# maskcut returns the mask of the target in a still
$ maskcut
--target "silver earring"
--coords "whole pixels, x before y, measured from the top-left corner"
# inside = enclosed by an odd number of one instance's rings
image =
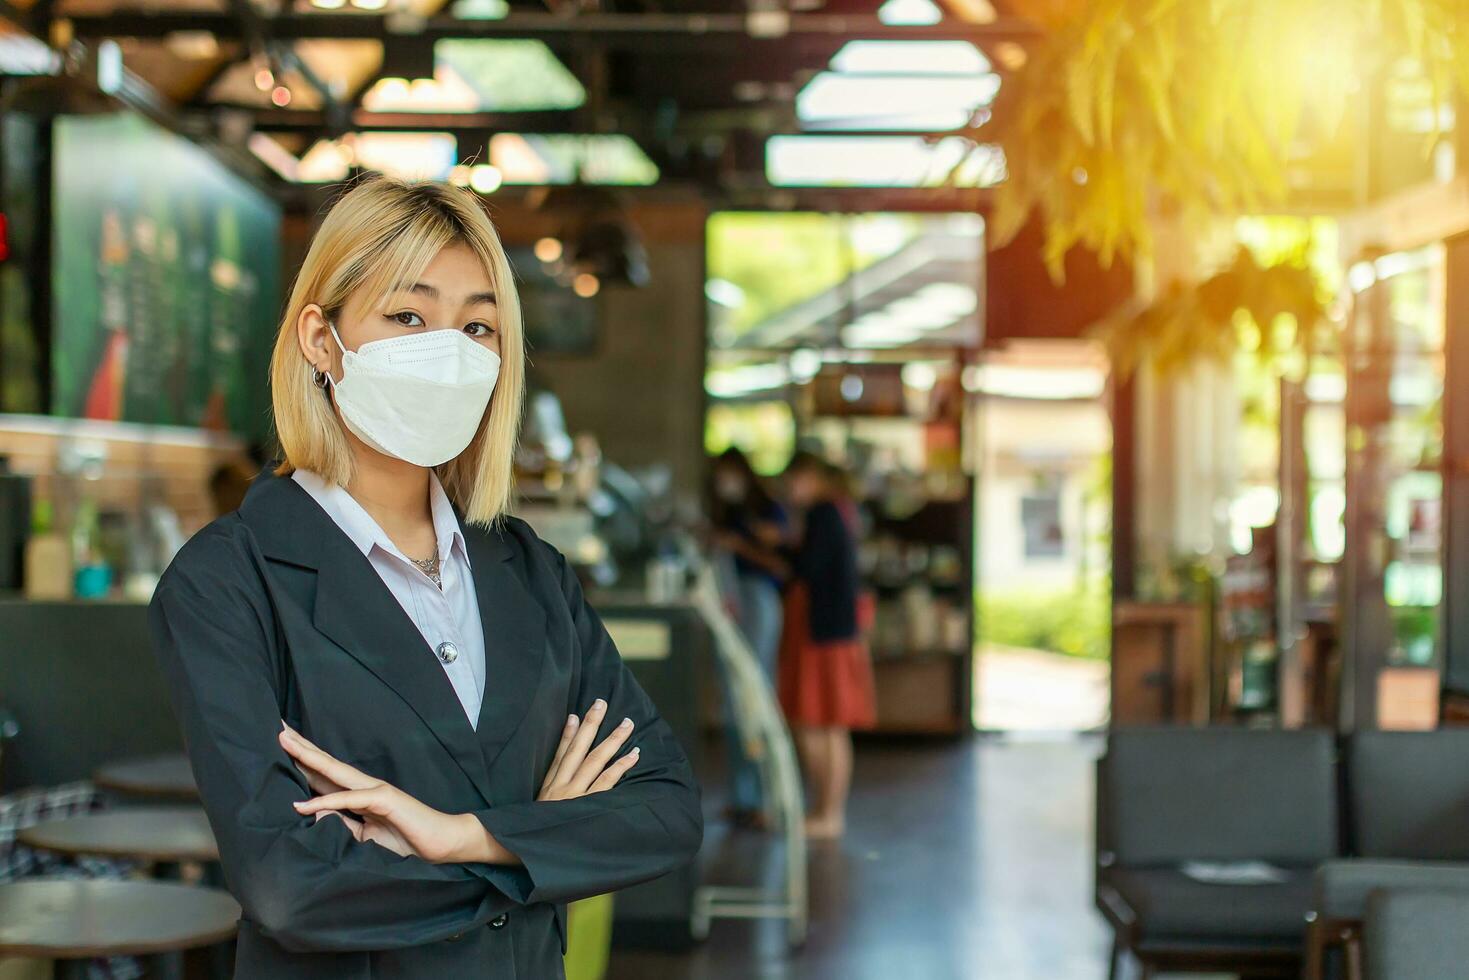
[[[317,387],[322,389],[326,389],[328,382],[327,375],[319,369],[312,368],[311,373],[311,379],[313,384]]]

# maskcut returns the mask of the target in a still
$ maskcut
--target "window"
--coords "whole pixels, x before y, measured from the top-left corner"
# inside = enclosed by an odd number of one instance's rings
[[[1024,556],[1027,560],[1061,558],[1065,550],[1065,539],[1062,521],[1060,480],[1051,480],[1044,485],[1033,489],[1021,497],[1021,516],[1024,546]]]

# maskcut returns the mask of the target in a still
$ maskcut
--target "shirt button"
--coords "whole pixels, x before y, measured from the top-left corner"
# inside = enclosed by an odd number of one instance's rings
[[[437,646],[436,653],[437,657],[445,664],[453,663],[457,659],[458,653],[456,645],[450,641],[444,641]]]
[[[504,927],[508,920],[507,914],[503,913],[489,921],[490,928],[495,929],[499,929]]]

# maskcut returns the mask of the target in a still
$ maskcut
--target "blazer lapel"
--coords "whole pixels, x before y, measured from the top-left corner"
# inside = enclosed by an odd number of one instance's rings
[[[490,784],[482,752],[454,689],[429,645],[360,550],[292,479],[261,475],[241,510],[267,555],[315,569],[317,578],[312,625],[362,664],[408,703],[490,804]]]
[[[342,533],[324,550],[313,614],[313,624],[406,700],[476,786],[488,805],[490,786],[484,760],[460,701],[434,652],[366,558]]]
[[[504,540],[503,531],[466,527],[464,533],[484,631],[486,663],[484,693],[476,731],[486,766],[491,767],[524,719],[540,679],[546,656],[546,613],[541,605],[523,584],[512,560],[515,550]]]

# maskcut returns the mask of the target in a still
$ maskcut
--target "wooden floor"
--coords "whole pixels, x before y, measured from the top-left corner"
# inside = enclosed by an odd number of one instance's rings
[[[1101,746],[1092,738],[1019,741],[977,736],[962,742],[859,741],[847,839],[815,848],[811,867],[812,921],[809,939],[801,950],[787,951],[780,923],[716,920],[710,939],[687,955],[615,950],[608,980],[1004,980],[1100,980],[1105,977],[1109,938],[1091,904],[1092,764]],[[746,884],[776,857],[769,838],[749,832],[729,832],[711,815],[705,854],[708,880]],[[705,791],[712,812],[717,811],[720,786]]]

